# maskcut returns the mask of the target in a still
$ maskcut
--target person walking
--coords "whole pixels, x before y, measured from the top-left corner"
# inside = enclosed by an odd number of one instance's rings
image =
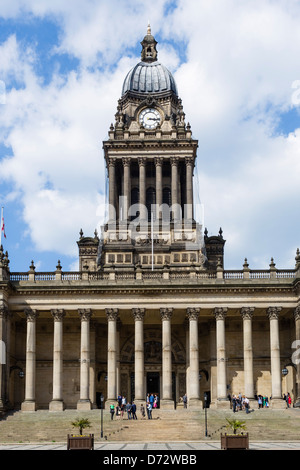
[[[147,409],[148,419],[152,419],[152,404],[149,402],[147,406]]]
[[[234,414],[237,410],[236,411],[237,406],[237,399],[236,395],[233,395],[232,400],[232,407]]]
[[[244,403],[246,414],[248,414],[250,410],[249,411],[250,405],[250,403],[248,398],[246,396],[244,399]]]
[[[145,408],[143,404],[141,404],[140,408],[141,416],[142,414],[142,419],[145,419]]]
[[[115,407],[114,404],[111,404],[110,407],[111,420],[113,420],[114,415],[115,411]]]

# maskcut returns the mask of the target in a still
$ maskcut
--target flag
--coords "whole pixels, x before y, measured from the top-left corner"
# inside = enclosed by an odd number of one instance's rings
[[[1,237],[3,234],[6,239],[5,227],[4,220],[3,212],[3,208],[2,207],[1,220]]]

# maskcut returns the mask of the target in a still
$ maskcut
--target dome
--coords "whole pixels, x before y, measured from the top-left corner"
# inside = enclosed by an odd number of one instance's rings
[[[155,93],[171,91],[177,95],[178,95],[176,83],[172,75],[167,68],[158,61],[150,62],[141,61],[129,71],[124,81],[122,91],[122,96],[129,91],[139,93]]]

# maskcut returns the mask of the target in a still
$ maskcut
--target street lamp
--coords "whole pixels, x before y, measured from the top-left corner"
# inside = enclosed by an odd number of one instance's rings
[[[205,435],[207,438],[208,433],[207,426],[207,403],[208,397],[206,391],[204,394],[204,401],[205,417]]]
[[[100,398],[101,404],[101,438],[103,438],[103,411],[104,401],[104,397],[102,393],[101,394]]]

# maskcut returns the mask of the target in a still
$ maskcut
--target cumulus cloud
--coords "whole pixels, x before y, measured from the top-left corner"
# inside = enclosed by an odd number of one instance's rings
[[[82,225],[85,233],[92,232],[98,223],[99,203],[103,202],[105,187],[105,171],[102,152],[102,143],[113,120],[124,77],[139,58],[141,41],[149,19],[158,44],[159,58],[174,74],[183,103],[187,121],[191,123],[194,137],[199,139],[197,171],[200,197],[205,209],[205,222],[210,232],[216,234],[222,225],[226,242],[227,268],[240,267],[246,255],[253,267],[260,267],[278,252],[281,267],[290,267],[294,263],[293,254],[299,244],[298,204],[300,193],[297,177],[299,173],[299,124],[289,133],[279,133],[278,128],[282,114],[300,105],[291,99],[298,92],[294,87],[300,77],[297,61],[300,45],[300,5],[296,2],[257,0],[251,2],[188,0],[169,1],[159,0],[155,9],[141,0],[125,2],[120,0],[94,2],[75,0],[71,2],[52,1],[12,0],[0,4],[0,16],[7,19],[29,21],[48,19],[56,24],[59,32],[57,41],[50,45],[49,53],[58,60],[65,55],[78,59],[78,66],[60,75],[58,66],[46,84],[38,70],[42,63],[34,44],[28,44],[13,34],[0,45],[0,79],[6,81],[6,105],[1,107],[0,126],[0,141],[12,150],[0,163],[0,179],[13,182],[6,200],[19,198],[23,206],[23,215],[31,238],[38,250],[54,250],[76,256],[70,242]]]

